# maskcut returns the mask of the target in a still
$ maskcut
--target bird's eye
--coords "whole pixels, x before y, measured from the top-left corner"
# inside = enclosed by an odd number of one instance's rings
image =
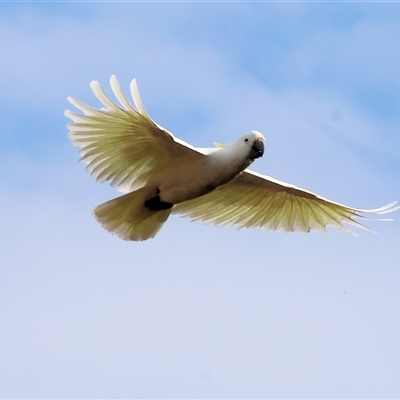
[[[248,138],[245,138],[244,142],[248,142]]]

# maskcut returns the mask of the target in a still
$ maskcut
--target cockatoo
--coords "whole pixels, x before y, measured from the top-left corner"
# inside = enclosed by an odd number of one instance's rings
[[[86,105],[68,96],[69,102],[81,111],[83,115],[66,110],[64,114],[74,122],[68,125],[73,145],[80,147],[80,160],[87,164],[86,168],[99,183],[110,181],[112,185],[125,194],[98,206],[94,209],[94,216],[105,229],[125,240],[140,241],[155,237],[171,213],[220,226],[235,226],[239,228],[253,228],[258,227],[269,230],[308,232],[312,229],[326,231],[326,225],[349,231],[342,223],[365,228],[353,218],[365,218],[366,214],[385,214],[396,210],[395,202],[373,210],[361,210],[336,203],[310,192],[247,169],[252,163],[264,154],[265,138],[259,131],[251,131],[227,146],[215,144],[216,148],[197,148],[179,139],[151,119],[144,108],[135,79],[130,86],[133,101],[133,106],[125,97],[115,76],[111,76],[110,83],[113,92],[120,105],[116,104],[105,95],[97,81],[91,81],[91,87],[95,95],[105,107],[99,110]]]

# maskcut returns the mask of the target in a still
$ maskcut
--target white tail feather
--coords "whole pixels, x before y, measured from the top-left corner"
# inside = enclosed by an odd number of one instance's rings
[[[104,203],[96,207],[93,212],[96,219],[103,227],[112,234],[116,235],[122,239],[130,241],[141,241],[146,240],[155,236],[169,217],[171,210],[151,211],[144,206],[144,202],[152,195],[148,188],[143,188]]]

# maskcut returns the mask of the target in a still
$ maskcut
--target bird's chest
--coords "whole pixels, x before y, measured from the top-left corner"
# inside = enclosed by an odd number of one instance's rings
[[[188,166],[183,166],[179,168],[174,168],[166,174],[164,179],[160,186],[160,198],[164,201],[173,204],[177,204],[181,202],[199,197],[210,192],[219,186],[228,182],[236,176],[241,171],[231,166],[199,163]]]

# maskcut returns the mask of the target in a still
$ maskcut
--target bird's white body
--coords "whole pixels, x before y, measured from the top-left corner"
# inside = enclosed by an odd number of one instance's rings
[[[199,157],[195,157],[178,159],[168,168],[155,178],[154,185],[160,189],[160,197],[163,201],[176,204],[199,197],[210,192],[219,186],[228,182],[250,165],[252,161],[248,156],[250,150],[246,151],[245,143],[252,143],[257,140],[264,140],[263,134],[253,131],[239,140],[241,145],[237,144],[213,151],[209,151],[205,154]],[[246,139],[252,138],[247,142],[243,142]]]
[[[145,110],[134,79],[131,84],[131,90],[136,108],[132,106],[124,96],[116,79],[113,75],[110,82],[114,93],[122,106],[117,106],[103,92],[97,82],[90,83],[94,92],[106,108],[99,111],[69,97],[70,102],[82,111],[84,115],[72,113],[69,109],[65,113],[74,123],[70,125],[70,137],[74,145],[81,147],[81,159],[88,164],[87,169],[98,182],[108,181],[119,190],[127,194],[98,206],[94,211],[95,216],[105,229],[126,240],[144,240],[154,237],[172,212],[197,220],[218,225],[234,225],[240,228],[260,227],[267,230],[296,231],[308,232],[312,229],[326,231],[326,224],[346,230],[342,222],[361,227],[352,217],[362,217],[364,213],[383,214],[399,209],[392,203],[375,210],[360,210],[338,204],[307,191],[248,170],[248,166],[263,154],[265,137],[259,132],[252,131],[226,146],[210,149],[196,148],[177,138],[150,119]]]

